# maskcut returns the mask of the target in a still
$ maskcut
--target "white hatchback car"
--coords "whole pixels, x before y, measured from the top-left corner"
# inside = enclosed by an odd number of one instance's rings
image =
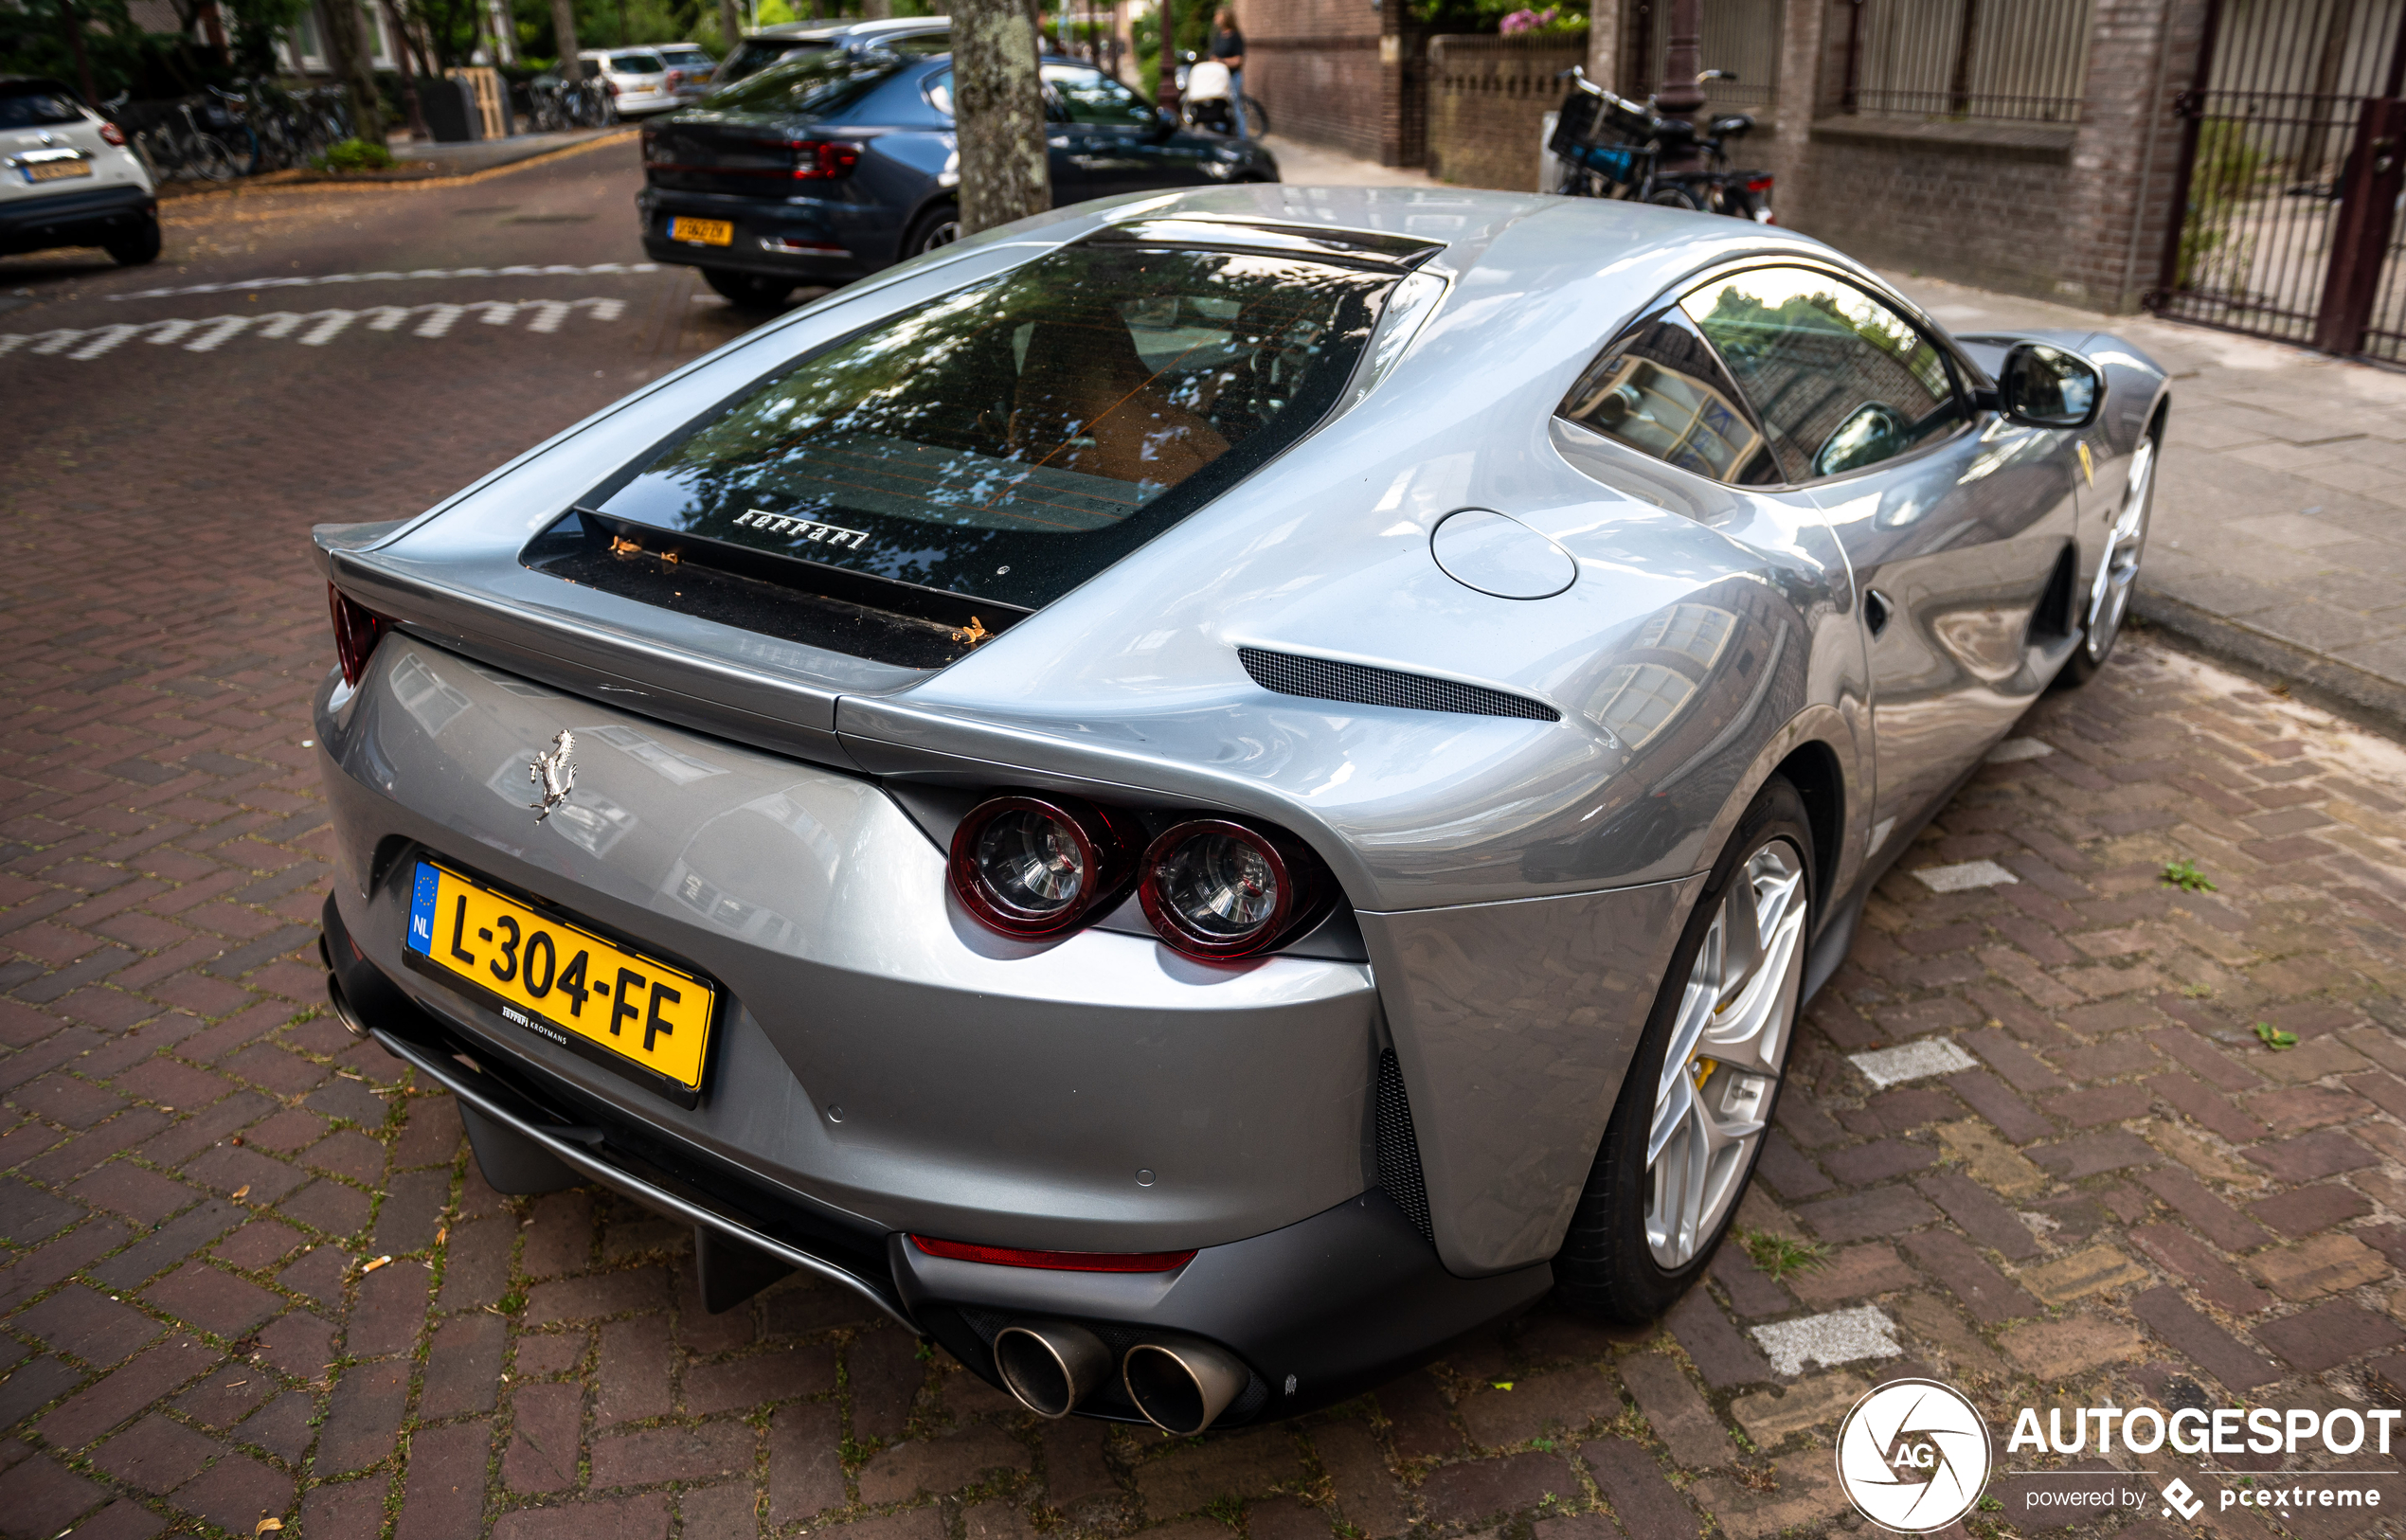
[[[128,146],[122,131],[84,106],[76,92],[43,78],[0,76],[0,256],[63,246],[99,245],[120,264],[136,265],[153,260],[162,250],[155,190],[149,169]]]
[[[643,47],[581,51],[579,57],[588,69],[599,74],[610,85],[617,112],[624,117],[670,110],[684,104],[674,88],[671,66],[655,48]]]
[[[660,45],[655,48],[672,71],[671,89],[680,101],[692,101],[709,93],[718,62],[700,45],[687,42]]]

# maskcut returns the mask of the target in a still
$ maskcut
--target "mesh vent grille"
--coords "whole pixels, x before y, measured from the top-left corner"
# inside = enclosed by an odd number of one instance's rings
[[[1249,648],[1239,648],[1240,660],[1250,676],[1264,688],[1279,693],[1364,705],[1553,722],[1560,720],[1560,712],[1543,703],[1498,690],[1390,670]]]
[[[1377,1077],[1375,1123],[1378,1185],[1423,1236],[1433,1243],[1432,1222],[1408,1097],[1396,1054],[1391,1048],[1382,1054]]]

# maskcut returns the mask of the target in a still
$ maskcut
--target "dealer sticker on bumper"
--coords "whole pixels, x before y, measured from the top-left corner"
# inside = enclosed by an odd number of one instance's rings
[[[530,908],[433,862],[421,860],[416,867],[406,945],[412,963],[448,983],[467,985],[515,1025],[616,1069],[643,1071],[633,1077],[691,1106],[700,1088],[716,1002],[714,987],[691,974],[610,942],[579,927]]]

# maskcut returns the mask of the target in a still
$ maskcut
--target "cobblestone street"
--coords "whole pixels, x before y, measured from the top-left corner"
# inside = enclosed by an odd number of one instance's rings
[[[1756,1538],[1858,1530],[1832,1471],[1836,1420],[1875,1382],[1922,1372],[1963,1386],[1986,1410],[2003,1469],[2161,1470],[2166,1459],[2004,1454],[2019,1406],[2406,1406],[2406,751],[2138,633],[2091,688],[2044,699],[1881,886],[1851,958],[1813,1006],[1736,1243],[1660,1329],[1609,1333],[1550,1306],[1358,1401],[1301,1422],[1184,1441],[1087,1421],[1045,1424],[846,1294],[790,1280],[726,1316],[700,1310],[686,1230],[593,1190],[504,1200],[481,1182],[449,1097],[425,1094],[328,1014],[315,943],[328,845],[305,701],[332,658],[307,527],[412,511],[737,329],[682,273],[632,271],[633,151],[620,147],[458,190],[224,201],[176,216],[168,261],[140,273],[0,263],[8,286],[41,278],[44,298],[0,318],[21,335],[272,310],[364,316],[323,342],[241,334],[194,355],[189,331],[0,356],[0,389],[43,425],[8,451],[0,713],[0,1532],[28,1540],[136,1540],[162,1532],[403,1540],[810,1536],[849,1540],[1331,1540]],[[2382,1479],[2379,1514],[2206,1509],[2193,1526],[2138,1509],[2031,1508],[2032,1478],[2002,1475],[1968,1532],[2260,1536],[2406,1532],[2406,1478]],[[587,299],[617,302],[557,323],[376,328],[367,310]],[[338,290],[246,287],[255,270],[307,275],[413,271]],[[2279,1458],[2234,1455],[2230,1473],[2272,1471]],[[577,270],[494,278],[510,262]],[[2177,861],[2213,886],[2167,886]]]

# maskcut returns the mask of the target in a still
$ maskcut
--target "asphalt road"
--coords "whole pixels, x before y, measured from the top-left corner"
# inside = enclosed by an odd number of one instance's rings
[[[635,144],[627,140],[451,187],[297,190],[177,198],[166,204],[167,251],[156,264],[124,270],[96,252],[60,252],[0,260],[0,395],[37,405],[41,431],[0,449],[21,495],[35,503],[57,471],[104,458],[118,469],[121,491],[312,510],[307,522],[412,513],[480,472],[742,331],[747,324],[688,271],[645,263],[631,200],[641,180]]]
[[[1660,1327],[1607,1333],[1550,1307],[1457,1345],[1442,1362],[1306,1421],[1183,1442],[1086,1421],[1044,1424],[853,1299],[794,1280],[717,1316],[694,1297],[689,1232],[594,1190],[504,1200],[481,1181],[454,1107],[329,1019],[314,946],[330,848],[305,705],[332,654],[307,527],[409,513],[743,327],[684,271],[641,271],[633,228],[634,149],[626,143],[448,188],[226,196],[174,205],[167,260],[134,273],[62,256],[0,260],[0,1536],[286,1535],[307,1540],[1655,1540],[1713,1531],[1729,1540],[1858,1532],[1830,1461],[1837,1421],[1873,1383],[1919,1373],[1966,1388],[2002,1438],[2020,1407],[2395,1407],[2406,1388],[2406,752],[2137,634],[2086,690],[2046,697],[1880,886],[1847,964],[1812,1003],[1735,1245]],[[2152,1459],[2085,1477],[2026,1448],[1958,1535],[2180,1536],[2139,1477],[2179,1471],[2209,1499],[2298,1464],[2362,1469],[2369,1455]],[[2396,1533],[2406,1479],[2387,1475],[2380,1513],[2210,1507],[2200,1520],[2225,1540]],[[2171,861],[2192,862],[2212,888],[2166,886]],[[2064,1497],[2111,1489],[2112,1513]]]

